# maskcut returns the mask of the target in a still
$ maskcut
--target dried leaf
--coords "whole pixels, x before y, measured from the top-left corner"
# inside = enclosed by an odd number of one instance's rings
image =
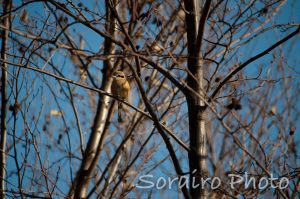
[[[50,115],[53,116],[62,116],[63,113],[60,111],[53,109],[50,111]]]
[[[24,23],[28,23],[28,14],[26,10],[24,10],[20,17],[20,21]]]

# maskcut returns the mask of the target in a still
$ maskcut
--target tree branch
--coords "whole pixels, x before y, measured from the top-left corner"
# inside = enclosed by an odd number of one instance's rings
[[[285,42],[292,38],[300,32],[300,25],[296,30],[281,40],[274,44],[270,47],[262,52],[253,57],[252,57],[242,64],[228,74],[219,84],[212,94],[210,98],[210,100],[214,99],[222,87],[236,74],[248,65],[253,62],[267,54],[271,51]]]
[[[14,65],[14,66],[30,70],[35,71],[39,73],[47,75],[52,77],[58,80],[66,82],[80,87],[86,89],[96,92],[100,94],[105,95],[116,100],[121,102],[134,110],[140,113],[146,117],[151,120],[153,120],[151,116],[146,112],[132,105],[126,101],[125,101],[117,96],[115,96],[110,93],[109,93],[97,88],[95,88],[85,84],[79,83],[70,79],[56,75],[47,71],[41,70],[41,69],[28,66],[24,66],[24,65],[6,61],[5,61],[1,59],[0,60],[10,65]],[[161,125],[166,132],[183,148],[187,151],[190,151],[190,148],[179,138],[170,130],[168,129],[166,125],[161,124]]]
[[[147,109],[149,112],[153,120],[155,126],[162,137],[165,143],[170,155],[177,174],[178,175],[180,176],[184,174],[183,173],[178,159],[176,155],[176,153],[167,135],[164,131],[162,126],[159,121],[147,97],[145,92],[144,91],[142,83],[137,73],[132,66],[131,66],[129,62],[128,65],[130,68],[132,72],[137,84],[143,100]],[[190,198],[190,195],[188,191],[186,186],[184,186],[181,188],[185,198]]]
[[[196,46],[196,54],[199,55],[201,48],[203,39],[204,29],[207,18],[209,11],[211,3],[211,0],[206,0],[205,5],[203,9],[199,24],[197,37]]]

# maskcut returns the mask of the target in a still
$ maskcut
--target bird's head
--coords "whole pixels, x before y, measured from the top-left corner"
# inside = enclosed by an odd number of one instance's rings
[[[121,79],[125,79],[125,75],[123,71],[116,71],[113,73],[113,77],[116,78]]]

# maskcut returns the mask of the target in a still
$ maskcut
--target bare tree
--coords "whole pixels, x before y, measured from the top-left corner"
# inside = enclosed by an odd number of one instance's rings
[[[83,1],[50,1],[4,1],[1,5],[1,44],[1,192],[3,197],[38,198],[148,198],[156,197],[203,198],[252,198],[259,197],[296,198],[300,195],[299,158],[299,84],[299,38],[300,26],[297,11],[298,1],[270,0],[234,1],[230,0],[138,1],[129,0]],[[110,93],[113,75],[116,70],[123,70],[131,87],[130,100],[124,100]],[[117,103],[122,104],[124,121],[118,121],[116,107]],[[283,187],[282,179],[288,179],[288,185]],[[245,181],[238,183],[239,176]]]

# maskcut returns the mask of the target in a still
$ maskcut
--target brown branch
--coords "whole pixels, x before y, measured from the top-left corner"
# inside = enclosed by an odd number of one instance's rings
[[[207,0],[205,3],[205,5],[203,9],[199,24],[197,37],[196,46],[196,50],[195,50],[197,55],[199,55],[201,49],[203,38],[204,31],[205,27],[205,25],[208,15],[210,7],[212,1],[211,0]]]
[[[178,176],[184,175],[184,174],[181,168],[178,158],[177,159],[176,153],[168,137],[158,119],[148,99],[144,90],[142,82],[137,73],[132,66],[131,66],[129,62],[128,65],[130,68],[136,81],[138,87],[143,100],[147,109],[151,116],[155,126],[162,137],[165,143],[174,165],[176,172]],[[181,188],[185,198],[191,198],[186,186],[184,186]]]
[[[281,40],[277,42],[267,49],[253,57],[252,57],[242,64],[228,74],[219,84],[212,94],[210,98],[210,100],[214,99],[222,87],[236,74],[248,65],[253,62],[267,54],[271,51],[285,42],[292,38],[300,32],[300,25],[295,31],[291,33],[287,36]]]
[[[85,21],[81,19],[77,16],[74,14],[69,10],[68,9],[57,2],[52,0],[50,0],[46,2],[48,2],[55,6],[58,9],[62,11],[66,14],[71,17],[75,20],[87,27],[94,31],[98,34],[111,42],[112,42],[125,49],[128,47],[123,43],[123,42],[115,40],[112,36],[101,31],[97,28],[92,25],[89,21]]]
[[[123,22],[122,22],[118,13],[115,7],[115,6],[112,1],[109,1],[111,2],[106,4],[108,5],[110,9],[113,13],[117,20],[121,28],[123,34],[125,35],[126,39],[125,44],[129,43],[130,46],[134,52],[137,52],[137,50],[128,32],[127,32],[125,27],[124,26]],[[139,77],[141,74],[141,70],[140,61],[138,56],[135,56],[135,59],[138,73]]]
[[[187,89],[180,81],[176,80],[176,78],[172,76],[172,74],[166,69],[162,66],[143,56],[135,53],[135,56],[139,56],[141,60],[145,62],[150,65],[157,70],[162,74],[169,80],[177,87],[181,90],[180,91],[184,93],[185,95]]]

